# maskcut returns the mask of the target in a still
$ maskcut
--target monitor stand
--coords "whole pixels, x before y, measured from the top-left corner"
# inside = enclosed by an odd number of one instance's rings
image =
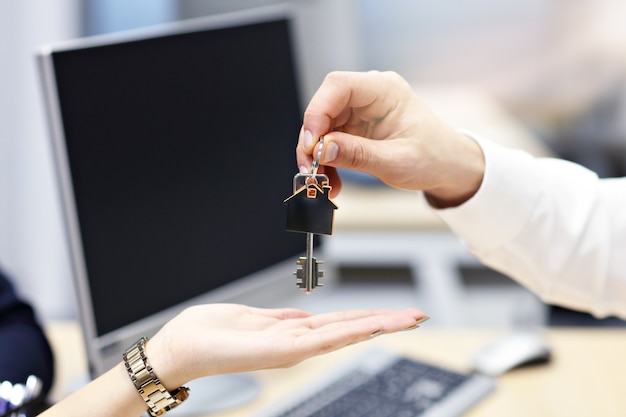
[[[225,410],[245,405],[255,399],[261,393],[261,386],[258,381],[249,375],[245,374],[224,374],[207,377],[194,380],[185,385],[190,388],[190,394],[188,399],[179,407],[167,413],[167,415],[185,417],[206,416],[207,414]]]

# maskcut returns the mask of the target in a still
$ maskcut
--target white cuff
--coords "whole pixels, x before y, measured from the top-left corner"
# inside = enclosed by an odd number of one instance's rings
[[[433,210],[445,222],[471,246],[472,237],[480,240],[481,251],[487,253],[513,238],[524,226],[532,212],[540,193],[536,185],[540,178],[536,178],[533,166],[535,162],[534,157],[523,151],[505,148],[472,133],[462,132],[474,139],[482,149],[485,159],[485,171],[482,184],[476,194],[466,202],[457,207]]]

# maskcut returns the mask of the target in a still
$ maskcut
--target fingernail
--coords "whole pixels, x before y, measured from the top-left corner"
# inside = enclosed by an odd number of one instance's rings
[[[325,163],[331,162],[335,160],[337,158],[339,149],[338,150],[338,145],[332,141],[329,141],[325,146],[323,161]]]
[[[414,325],[408,327],[402,330],[403,331],[408,331],[413,330],[419,328],[419,325],[418,324],[414,324]]]
[[[309,149],[311,146],[313,141],[313,137],[312,134],[309,130],[305,130],[303,138],[303,144],[305,149]]]
[[[385,333],[385,329],[380,329],[382,330],[379,330],[370,334],[370,338],[373,338],[381,335]]]
[[[416,325],[417,323],[418,325],[425,322],[426,321],[430,319],[430,317],[429,316],[425,316],[421,318],[416,321]]]
[[[310,170],[305,166],[300,166],[299,169],[300,174],[306,174],[310,173]]]

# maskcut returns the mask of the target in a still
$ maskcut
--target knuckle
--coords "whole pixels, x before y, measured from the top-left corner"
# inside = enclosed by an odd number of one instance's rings
[[[353,143],[351,151],[349,163],[351,168],[357,169],[361,169],[366,167],[368,159],[367,155],[367,151],[363,144],[357,142]]]

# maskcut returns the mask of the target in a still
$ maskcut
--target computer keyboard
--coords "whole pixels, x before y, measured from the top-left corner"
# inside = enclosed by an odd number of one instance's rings
[[[480,374],[458,372],[427,363],[406,358],[387,351],[376,350],[367,352],[352,363],[327,378],[316,381],[315,386],[307,386],[306,391],[268,409],[256,417],[442,417],[460,416],[495,387],[494,379]]]

